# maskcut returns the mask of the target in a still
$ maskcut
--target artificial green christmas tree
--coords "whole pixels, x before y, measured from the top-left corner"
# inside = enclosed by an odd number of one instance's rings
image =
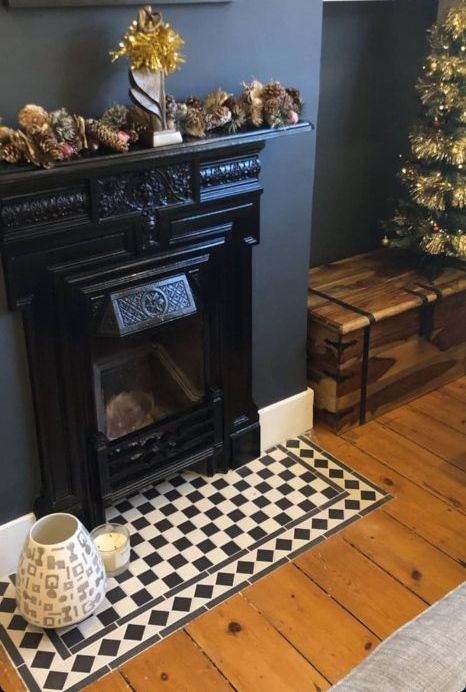
[[[403,163],[400,176],[406,195],[400,202],[393,218],[385,225],[386,235],[383,240],[384,246],[407,248],[419,253],[431,265],[450,257],[466,261],[466,221],[465,217],[466,195],[466,0],[460,0],[448,13],[444,22],[435,25],[428,34],[431,49],[416,87],[422,104],[422,119],[410,134],[411,155]]]

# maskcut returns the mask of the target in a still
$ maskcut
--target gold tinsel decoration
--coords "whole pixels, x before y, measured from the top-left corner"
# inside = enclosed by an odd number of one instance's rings
[[[450,235],[450,242],[454,255],[462,258],[466,259],[466,234],[459,234],[455,235]]]
[[[444,162],[457,166],[461,166],[466,164],[466,133],[461,132],[457,138],[446,134],[439,130],[434,130],[422,129],[410,135],[410,139],[412,152],[416,158]]]
[[[129,60],[132,71],[143,68],[153,71],[160,71],[166,74],[174,73],[186,60],[180,52],[184,45],[184,41],[179,34],[172,29],[169,23],[165,23],[161,20],[150,32],[140,29],[136,19],[131,25],[121,41],[117,50],[110,52],[113,61],[125,55]]]
[[[440,231],[437,233],[426,236],[422,239],[421,246],[424,251],[428,254],[433,255],[437,255],[444,254],[448,246],[448,235],[444,231]]]

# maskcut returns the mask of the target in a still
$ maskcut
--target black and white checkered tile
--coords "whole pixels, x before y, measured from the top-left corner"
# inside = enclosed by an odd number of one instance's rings
[[[27,624],[16,611],[14,576],[0,580],[0,639],[30,690],[78,690],[184,625],[189,620],[202,613],[386,501],[389,496],[302,436],[292,440],[237,470],[210,479],[190,470],[130,497],[108,510],[108,519],[126,524],[131,532],[132,558],[129,571],[108,582],[107,597],[97,613],[78,625],[67,629],[45,631]]]

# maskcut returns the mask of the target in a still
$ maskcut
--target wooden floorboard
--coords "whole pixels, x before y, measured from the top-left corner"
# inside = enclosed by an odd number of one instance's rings
[[[382,639],[465,580],[466,548],[466,514],[465,432],[466,376],[339,438],[318,424],[312,434],[317,443],[394,496],[388,503],[245,590],[198,619],[88,688],[94,692],[137,692],[159,690],[235,689],[241,692],[265,692],[326,689],[372,651]],[[5,692],[18,692],[25,690],[0,646],[0,685]]]

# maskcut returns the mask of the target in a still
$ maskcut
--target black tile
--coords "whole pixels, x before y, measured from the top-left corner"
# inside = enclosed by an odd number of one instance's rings
[[[170,515],[175,513],[178,511],[176,505],[172,504],[172,502],[160,507],[160,512],[166,516],[170,516]]]
[[[265,522],[268,518],[268,516],[261,510],[257,512],[255,512],[252,516],[251,514],[251,519],[258,524]]]
[[[181,554],[177,554],[172,557],[168,560],[169,563],[173,568],[178,569],[183,566],[187,564],[188,560]]]
[[[361,499],[363,500],[374,501],[376,498],[376,493],[373,491],[362,490],[364,491],[361,491]]]
[[[198,476],[189,482],[190,486],[194,487],[195,488],[200,488],[205,486],[209,483],[209,485],[210,485],[209,481],[205,479],[205,478],[201,476]]]
[[[143,537],[138,533],[136,533],[131,535],[130,540],[131,546],[134,547],[144,542],[144,541]]]
[[[139,531],[148,526],[149,526],[149,524],[148,520],[144,517],[140,517],[132,522],[133,527]]]
[[[14,613],[16,606],[16,599],[14,598],[3,598],[0,602],[0,612]]]
[[[285,446],[291,449],[295,449],[299,448],[300,444],[299,440],[295,439],[288,439]]]
[[[155,488],[153,487],[146,489],[143,493],[143,494],[148,500],[152,500],[159,496],[160,496],[160,492]],[[153,506],[151,505],[151,506],[153,510]]]
[[[360,502],[356,500],[346,499],[345,502],[345,508],[359,510],[360,508]]]
[[[212,507],[212,508],[205,512],[205,514],[209,519],[213,520],[217,519],[222,516],[222,512],[216,507]]]
[[[216,548],[215,544],[209,539],[207,539],[198,544],[199,551],[200,550],[204,553],[208,553]]]
[[[237,564],[237,572],[243,574],[252,574],[254,571],[254,563],[250,561],[244,561],[240,560]]]
[[[198,584],[195,591],[195,596],[200,598],[209,599],[212,597],[213,590],[213,586],[208,584]]]
[[[229,485],[228,484],[223,478],[220,478],[216,480],[211,484],[218,490],[221,490]]]
[[[149,542],[155,550],[157,550],[164,546],[168,543],[167,539],[163,536],[159,535],[149,540]]]
[[[43,634],[39,632],[26,632],[19,645],[20,648],[24,648],[37,649],[43,637]]]
[[[145,627],[140,625],[129,624],[127,627],[124,635],[124,639],[135,641],[140,641],[143,639],[145,631]]]
[[[143,558],[145,562],[149,567],[153,567],[163,561],[162,557],[159,554],[155,552]]]
[[[284,481],[288,481],[296,476],[288,469],[285,469],[285,470],[279,473],[278,476]]]
[[[218,585],[225,586],[229,586],[233,585],[234,581],[234,574],[229,573],[219,572],[217,575],[216,580],[216,584]]]
[[[185,508],[181,510],[186,517],[191,518],[192,518],[200,513],[200,510],[194,505],[189,505]]]
[[[292,503],[286,498],[284,497],[282,498],[276,502],[276,504],[280,509],[285,510],[292,506]]]
[[[334,519],[344,519],[344,511],[339,509],[330,509],[329,512],[329,518]]]
[[[157,530],[162,533],[165,531],[167,531],[173,527],[172,523],[167,519],[163,519],[155,523],[154,525]]]
[[[325,459],[315,459],[314,464],[315,468],[328,468],[328,461]]]
[[[9,585],[9,582],[0,582],[0,596],[4,596],[3,595],[6,591]]]
[[[48,675],[45,681],[44,686],[44,691],[49,689],[54,690],[62,690],[65,686],[68,675],[68,673],[55,671],[51,671]]]
[[[312,486],[313,485],[307,485],[300,489],[300,493],[307,498],[311,497],[313,495],[317,492]]]
[[[269,468],[265,467],[258,472],[258,475],[264,480],[274,475],[272,471]]]
[[[138,579],[143,585],[147,585],[154,582],[157,578],[157,576],[152,570],[148,570],[138,575]]]
[[[247,490],[250,486],[244,479],[242,479],[233,484],[233,485],[237,490],[242,492],[243,491]]]
[[[104,638],[101,643],[98,654],[104,656],[115,657],[118,653],[119,648],[121,643],[119,640],[114,639],[110,639]]]
[[[298,504],[298,505],[305,513],[310,512],[317,507],[316,506],[315,504],[309,500],[303,500],[303,501]]]
[[[253,539],[257,541],[266,536],[266,532],[260,527],[257,526],[247,532]]]
[[[347,479],[344,484],[345,488],[348,489],[359,489],[360,485],[359,480]]]
[[[104,626],[106,626],[114,622],[119,618],[118,614],[113,607],[111,607],[96,615],[97,617]]]
[[[12,618],[7,628],[7,629],[12,630],[19,631],[23,631],[27,628],[28,624],[24,618],[20,615],[15,614]]]
[[[262,495],[258,497],[253,499],[253,503],[258,507],[260,508],[264,508],[265,506],[269,505],[269,500],[263,496]]]
[[[270,550],[263,550],[259,549],[257,553],[257,560],[261,562],[269,562],[269,563],[273,562],[274,558],[274,551]]]
[[[309,483],[313,482],[316,478],[315,474],[314,474],[309,471],[307,471],[300,476],[301,480],[305,483]]]
[[[264,481],[263,481],[256,486],[257,491],[263,494],[267,494],[266,493],[271,491],[272,490],[272,486],[268,483]]]
[[[186,496],[188,500],[194,504],[199,501],[203,499],[203,496],[199,491],[195,490]]]
[[[165,626],[167,623],[169,615],[169,611],[153,610],[152,611],[148,622],[152,625],[161,626]]]
[[[92,668],[95,657],[78,654],[76,657],[72,667],[72,671],[75,672],[88,673]]]
[[[126,595],[122,588],[118,586],[111,589],[106,593],[106,598],[113,604],[123,599]]]
[[[178,487],[184,484],[186,484],[186,480],[185,479],[182,475],[178,474],[170,479],[169,483],[175,487]]]
[[[191,608],[192,600],[191,598],[179,597],[175,597],[173,603],[173,610],[180,612],[189,612]]]
[[[282,512],[276,516],[275,515],[274,520],[282,526],[286,525],[288,523],[291,521],[291,517],[284,512]],[[300,507],[302,503],[301,502]]]
[[[152,599],[152,597],[149,592],[145,589],[144,588],[131,595],[131,599],[135,602],[137,606],[141,606],[148,602],[148,601]]]
[[[231,541],[220,547],[226,554],[227,555],[231,557],[231,556],[240,551],[240,546],[239,546],[233,541]]]
[[[178,524],[178,528],[185,536],[197,528],[195,526],[191,521],[188,520],[179,525]],[[188,540],[184,537],[183,537],[174,543],[177,548],[181,550],[184,548],[179,548],[178,543],[182,541]]]
[[[277,550],[283,551],[287,551],[291,550],[292,546],[292,541],[287,539],[280,539],[280,538],[276,540],[275,546]]]
[[[148,514],[154,511],[154,505],[150,502],[145,502],[137,507],[137,510],[143,515],[144,515]],[[140,518],[146,521],[144,516]],[[137,520],[135,521],[141,521],[139,520],[141,519]],[[145,525],[148,525],[148,521],[147,524]]]
[[[212,495],[208,496],[208,500],[214,504],[219,504],[225,501],[226,497],[219,492],[217,492]]]
[[[277,490],[283,495],[287,495],[294,491],[291,485],[287,483],[284,483],[279,486],[278,486]]]
[[[173,588],[177,586],[183,582],[183,579],[175,572],[172,573],[162,578],[164,582],[169,588]]]
[[[209,559],[204,556],[201,557],[193,561],[193,564],[199,572],[201,572],[212,567],[213,564]]]
[[[174,502],[177,499],[181,497],[181,493],[175,488],[174,489],[164,494],[164,497],[170,501],[170,502]]]
[[[74,628],[64,633],[60,636],[65,645],[69,648],[74,646],[80,642],[83,641],[84,637],[80,630],[78,628]]]
[[[55,654],[51,652],[42,651],[38,651],[35,655],[30,667],[39,668],[46,669],[50,668],[52,662],[55,656]]]
[[[236,525],[235,524],[226,528],[225,532],[230,538],[234,538],[239,535],[243,533],[241,529]]]
[[[319,529],[327,529],[328,525],[328,521],[325,519],[313,518],[311,522],[312,528]]]
[[[300,540],[310,540],[311,533],[309,530],[300,528],[296,528],[294,532],[294,538]]]
[[[230,512],[227,516],[234,522],[238,522],[242,519],[244,519],[246,515],[241,511],[241,510],[237,509]]]
[[[218,533],[219,529],[217,525],[213,522],[209,522],[209,523],[202,527],[201,530],[206,536],[210,536],[215,534]]]
[[[330,478],[336,478],[340,479],[343,478],[344,474],[342,469],[338,469],[335,468],[331,469],[330,468],[329,474]]]

